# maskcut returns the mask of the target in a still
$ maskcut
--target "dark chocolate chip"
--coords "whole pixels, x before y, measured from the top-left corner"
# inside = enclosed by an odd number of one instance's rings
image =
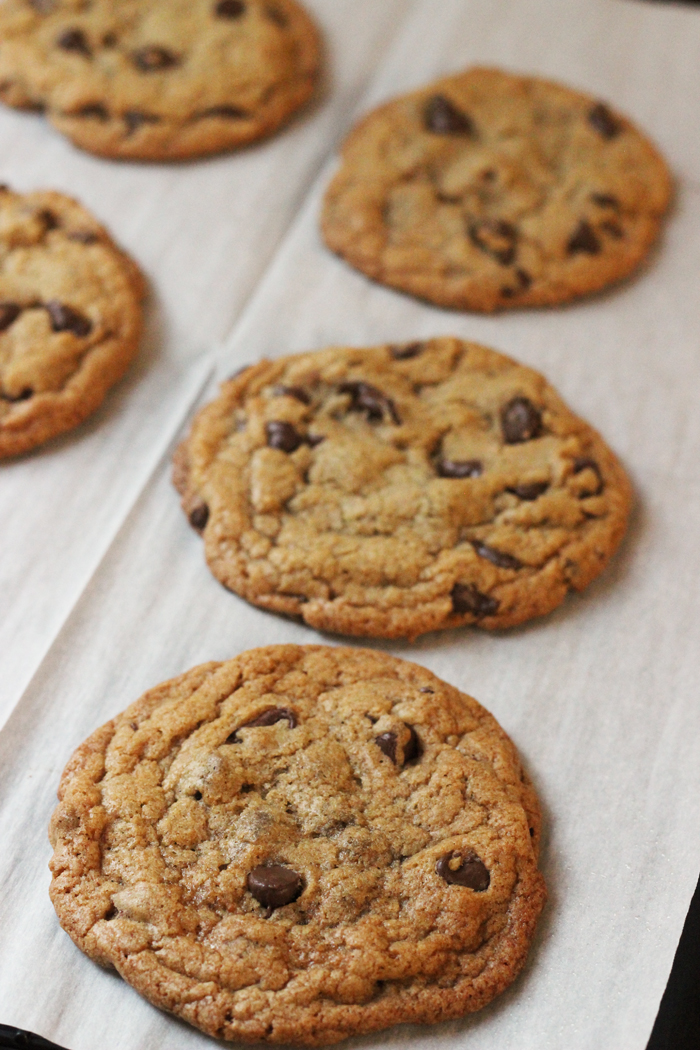
[[[290,868],[280,865],[262,865],[253,869],[247,876],[247,887],[251,894],[262,906],[273,910],[286,905],[296,900],[301,894],[303,890],[303,879]]]
[[[4,302],[0,302],[0,332],[4,331],[12,325],[21,312],[21,308],[19,304],[9,301]]]
[[[202,501],[195,506],[191,511],[189,515],[189,521],[193,528],[200,532],[205,528],[209,518],[210,513],[208,505]]]
[[[311,398],[307,391],[303,388],[298,386],[290,386],[278,385],[273,388],[273,395],[278,396],[287,396],[295,399],[306,405],[311,404]]]
[[[598,479],[598,483],[596,489],[590,492],[586,491],[580,494],[580,498],[586,498],[590,496],[599,495],[603,489],[604,483],[599,466],[595,460],[587,457],[582,457],[574,460],[574,475],[588,469],[592,470]]]
[[[473,136],[475,132],[474,124],[470,117],[455,106],[449,99],[442,95],[435,95],[427,102],[424,113],[424,123],[427,130],[437,134],[448,135],[464,135]]]
[[[13,396],[6,394],[0,395],[5,400],[14,403],[26,400],[33,396],[34,392],[32,388],[26,387],[21,391],[19,395]]]
[[[237,734],[240,729],[245,728],[264,727],[273,725],[281,721],[286,720],[290,729],[297,725],[297,721],[295,713],[290,708],[277,708],[273,707],[267,709],[250,721],[245,723],[227,737],[226,743],[232,744],[238,742]]]
[[[474,540],[470,542],[478,556],[487,560],[496,566],[502,568],[516,570],[522,568],[522,564],[519,559],[505,552],[500,551],[487,545],[483,542]]]
[[[43,222],[46,231],[52,230],[58,228],[59,224],[57,217],[50,209],[42,209],[37,214],[37,218]]]
[[[528,398],[520,396],[514,398],[504,406],[501,412],[501,426],[505,442],[509,444],[521,443],[535,438],[540,434],[542,427],[542,421],[540,412]]]
[[[291,453],[298,449],[304,440],[292,424],[282,421],[271,421],[266,424],[265,428],[268,446],[282,451],[287,453]]]
[[[498,611],[499,601],[482,593],[472,584],[466,584],[456,583],[452,589],[451,595],[454,612],[459,614],[470,613],[477,617],[493,615]]]
[[[310,448],[314,448],[321,444],[326,438],[322,435],[307,435],[306,442]]]
[[[102,103],[96,102],[85,104],[77,110],[72,112],[68,115],[76,117],[106,121],[109,119],[109,112]]]
[[[167,49],[159,46],[148,46],[135,51],[132,55],[133,62],[138,69],[143,72],[150,72],[163,70],[178,65],[180,59],[176,55]]]
[[[131,110],[124,112],[123,118],[127,128],[127,135],[133,134],[142,126],[148,124],[152,124],[160,122],[161,117],[141,111]]]
[[[455,870],[449,866],[454,857],[459,855],[453,851],[444,855],[437,861],[435,870],[448,884],[466,887],[478,892],[486,891],[490,884],[490,872],[476,854],[472,853],[467,854]]]
[[[118,910],[115,905],[111,903],[106,912],[103,918],[107,921],[109,921],[116,917],[118,913]]]
[[[391,732],[385,732],[375,737],[375,742],[382,752],[395,764],[397,763],[397,755],[398,739],[396,734]],[[419,737],[412,726],[406,726],[409,730],[409,738],[403,748],[403,766],[412,761],[422,753],[422,749]]]
[[[598,103],[589,111],[588,120],[592,127],[604,138],[609,140],[615,137],[620,133],[622,129],[621,125],[604,103]]]
[[[546,491],[549,486],[549,482],[534,482],[508,487],[507,491],[515,495],[520,499],[526,501],[532,501],[536,499]]]
[[[202,799],[203,797],[202,792],[198,790],[194,792],[193,798],[198,801]]]
[[[51,321],[53,332],[69,331],[81,338],[89,335],[92,330],[92,323],[89,319],[72,308],[56,300],[52,300],[44,304]]]
[[[235,120],[244,119],[250,116],[248,112],[242,108],[231,105],[217,105],[206,109],[197,114],[199,119],[206,118],[235,119]]]
[[[240,17],[245,13],[246,5],[240,0],[219,0],[214,9],[215,14],[217,17],[229,19],[236,19]]]
[[[567,251],[569,255],[582,254],[580,253],[595,255],[600,253],[601,249],[601,243],[594,230],[586,220],[581,220],[578,226],[569,239],[567,243]]]
[[[424,350],[424,344],[420,342],[416,342],[398,346],[393,346],[390,351],[393,358],[397,360],[405,360],[417,357]]]
[[[75,230],[67,233],[66,235],[69,240],[87,245],[95,243],[100,239],[97,234],[91,231],[85,230]]]
[[[92,53],[84,31],[78,28],[70,28],[63,31],[56,40],[57,46],[64,50],[79,53],[86,57],[91,57]]]
[[[403,749],[404,755],[404,764],[407,764],[419,757],[422,753],[422,746],[419,738],[414,728],[409,725],[410,736]]]
[[[389,732],[385,732],[375,737],[375,742],[381,751],[394,763],[396,763],[397,737],[395,733]]]
[[[532,278],[530,274],[522,268],[518,268],[516,271],[516,275],[519,285],[522,290],[528,290],[532,284]]]
[[[436,468],[438,475],[445,478],[472,478],[480,476],[483,472],[483,466],[482,462],[478,460],[456,461],[442,459],[438,461]]]
[[[350,411],[366,412],[367,419],[371,421],[381,421],[387,414],[395,424],[400,425],[401,421],[393,401],[378,389],[370,384],[360,381],[350,381],[340,384],[339,389],[340,393],[348,393],[351,397]]]
[[[512,224],[503,220],[489,219],[484,219],[469,224],[468,233],[472,243],[482,251],[493,258],[502,265],[507,266],[512,264],[515,258],[517,249],[518,231]]]
[[[620,224],[614,219],[605,219],[600,224],[600,228],[609,234],[615,239],[620,239],[624,237],[624,232]]]
[[[620,207],[620,203],[618,198],[611,194],[594,192],[590,195],[593,202],[597,205],[605,208],[609,207],[617,211]]]

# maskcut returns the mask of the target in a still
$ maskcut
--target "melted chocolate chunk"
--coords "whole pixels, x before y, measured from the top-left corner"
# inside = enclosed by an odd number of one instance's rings
[[[504,266],[511,265],[515,259],[517,249],[518,231],[512,224],[503,220],[484,219],[470,224],[468,228],[469,237],[474,245]]]
[[[279,385],[274,387],[272,392],[274,396],[287,396],[295,399],[306,405],[311,404],[311,398],[307,391],[303,388],[298,386],[291,386]]]
[[[504,406],[501,412],[501,426],[505,442],[509,444],[521,443],[535,438],[540,434],[542,427],[542,421],[540,412],[528,398],[520,396],[514,398]]]
[[[37,213],[37,217],[44,223],[45,231],[49,231],[58,228],[59,224],[57,217],[50,209],[42,209]]]
[[[202,118],[239,119],[245,119],[249,116],[248,112],[238,107],[230,105],[220,105],[211,107],[198,113],[198,118]]]
[[[79,109],[69,114],[71,116],[76,116],[81,118],[96,119],[106,122],[109,118],[109,112],[102,103],[97,102],[86,104]]]
[[[171,68],[179,64],[179,58],[173,53],[165,48],[157,46],[147,46],[132,53],[132,59],[136,67],[143,72],[153,72]]]
[[[19,304],[9,301],[4,302],[0,302],[0,332],[4,331],[12,325],[21,312],[21,308]]]
[[[273,725],[281,721],[286,720],[290,729],[297,725],[297,721],[295,713],[290,708],[279,708],[273,707],[265,710],[259,715],[245,723],[227,737],[226,743],[233,744],[238,742],[237,734],[240,729],[245,728],[265,727]]]
[[[470,613],[477,617],[493,615],[498,611],[499,601],[482,593],[472,584],[466,584],[456,583],[452,589],[451,595],[454,612],[459,614]]]
[[[620,209],[620,203],[617,197],[611,194],[601,193],[591,193],[591,200],[600,207],[608,208],[612,208],[617,211]]]
[[[453,851],[444,855],[437,861],[435,869],[438,875],[450,885],[456,885],[466,887],[478,892],[484,892],[490,886],[490,872],[476,854],[470,853],[462,859],[461,864],[456,869],[450,868],[450,863],[457,854]]]
[[[245,13],[246,7],[245,3],[240,0],[221,0],[215,5],[214,12],[217,17],[229,19],[236,19],[240,17]]]
[[[385,732],[375,737],[375,742],[382,752],[395,764],[397,764],[397,755],[398,739],[396,734],[391,732]],[[403,748],[403,766],[420,756],[422,749],[419,738],[412,726],[408,726],[410,736]]]
[[[442,95],[435,95],[427,102],[424,113],[424,123],[427,130],[436,134],[449,135],[465,135],[472,136],[476,133],[473,122],[469,116],[460,110],[448,99]]]
[[[70,28],[63,31],[56,40],[57,46],[64,50],[81,54],[86,57],[91,57],[92,53],[85,34],[80,28]]]
[[[588,120],[591,126],[604,138],[609,140],[614,138],[621,132],[622,126],[614,116],[606,105],[602,103],[598,103],[589,111]]]
[[[301,894],[303,890],[303,880],[298,874],[288,867],[280,865],[262,865],[253,869],[247,876],[247,887],[251,894],[262,906],[271,910],[284,906],[296,900]]]
[[[424,348],[424,344],[420,342],[415,342],[399,346],[393,346],[391,349],[391,356],[396,360],[405,360],[414,358],[420,355]]]
[[[389,732],[385,732],[375,737],[375,743],[384,754],[395,764],[396,762],[397,737],[395,733]]]
[[[483,472],[483,465],[481,461],[476,459],[464,461],[455,461],[443,459],[438,461],[436,468],[438,475],[445,478],[472,478],[481,476]]]
[[[393,401],[378,389],[370,384],[360,381],[343,382],[339,387],[339,391],[351,395],[350,411],[364,412],[370,421],[382,421],[387,414],[394,424],[400,425],[401,421]]]
[[[88,336],[92,330],[92,322],[86,317],[72,308],[56,300],[52,300],[44,304],[50,318],[53,332],[69,331],[81,338]]]
[[[131,135],[144,125],[148,124],[152,124],[160,122],[160,117],[141,111],[130,110],[123,113],[123,118],[127,128],[127,135]]]
[[[500,551],[487,545],[483,542],[474,540],[470,541],[477,555],[487,560],[496,566],[502,568],[516,570],[522,568],[522,564],[519,559],[505,552]]]
[[[598,479],[598,483],[594,491],[585,491],[580,494],[579,498],[586,498],[592,496],[598,495],[603,491],[604,483],[599,466],[595,460],[587,457],[582,457],[574,460],[574,475],[588,469],[592,470]]]
[[[192,527],[201,532],[205,527],[208,521],[210,512],[207,504],[202,501],[195,506],[191,511],[189,515],[189,520]]]
[[[282,421],[271,421],[266,424],[265,428],[268,446],[289,453],[296,451],[304,441],[304,438],[300,435],[292,424]]]
[[[586,220],[581,220],[578,226],[567,242],[567,251],[569,255],[582,254],[588,254],[595,255],[600,253],[601,249],[601,243],[594,230]]]
[[[546,491],[549,487],[549,482],[534,482],[508,487],[507,491],[515,495],[520,499],[524,501],[532,501],[536,499]]]

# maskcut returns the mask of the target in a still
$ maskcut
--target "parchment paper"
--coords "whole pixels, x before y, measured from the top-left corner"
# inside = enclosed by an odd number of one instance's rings
[[[349,1044],[365,1047],[408,1044],[429,1050],[593,1050],[644,1050],[700,868],[700,721],[697,696],[700,673],[700,482],[696,465],[700,425],[696,405],[700,363],[700,168],[694,110],[686,101],[698,88],[700,13],[617,0],[440,0],[418,0],[358,109],[405,88],[478,59],[554,75],[615,101],[662,143],[678,177],[678,201],[662,244],[644,273],[617,290],[570,308],[481,318],[443,312],[369,283],[323,250],[316,231],[319,202],[332,162],[319,178],[232,334],[218,364],[221,375],[248,361],[335,342],[362,344],[448,333],[483,341],[544,371],[574,408],[596,426],[626,461],[638,499],[629,535],[612,565],[596,583],[545,619],[499,635],[464,630],[426,636],[415,644],[373,644],[419,662],[478,698],[493,712],[521,750],[544,804],[545,832],[542,864],[551,895],[525,973],[505,995],[477,1016],[434,1028],[401,1027]],[[75,1050],[157,1050],[212,1045],[210,1040],[153,1009],[116,977],[98,970],[59,929],[47,897],[49,847],[43,837],[60,771],[74,746],[148,687],[203,660],[225,658],[256,644],[319,641],[317,633],[249,606],[214,582],[204,566],[200,539],[188,529],[170,485],[167,455],[139,497],[0,736],[0,1015],[4,1022],[27,1026]],[[693,82],[675,76],[675,54]]]

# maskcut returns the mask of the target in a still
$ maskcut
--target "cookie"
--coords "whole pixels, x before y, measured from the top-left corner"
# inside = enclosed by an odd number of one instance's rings
[[[629,275],[646,256],[657,235],[672,192],[669,171],[656,149],[627,119],[594,98],[538,78],[517,76],[494,69],[475,68],[390,102],[369,114],[350,135],[343,149],[340,167],[326,194],[321,222],[326,244],[360,271],[377,281],[445,307],[488,312],[512,307],[554,305],[599,290]]]
[[[79,424],[101,404],[109,388],[122,376],[137,350],[142,326],[143,280],[136,265],[116,246],[105,229],[77,202],[52,190],[19,194],[0,187],[0,458],[20,454]]]
[[[45,110],[52,124],[83,149],[109,157],[154,160],[187,158],[237,147],[271,133],[311,96],[319,63],[319,38],[312,21],[295,0],[128,0],[93,0],[88,5],[70,0],[6,0],[0,7],[0,100],[13,106]]]
[[[369,650],[288,645],[251,650],[228,662],[205,664],[152,690],[76,750],[64,773],[50,831],[53,847],[51,897],[63,927],[86,954],[117,971],[148,999],[218,1038],[318,1045],[403,1022],[437,1022],[479,1009],[511,983],[524,963],[546,892],[536,861],[540,822],[537,799],[509,738],[480,704],[417,665]]]
[[[556,608],[570,589],[583,589],[605,566],[625,532],[631,497],[629,484],[618,460],[593,429],[574,415],[541,375],[490,349],[448,337],[370,349],[336,348],[259,363],[223,384],[219,397],[199,413],[176,455],[174,480],[191,524],[202,533],[210,570],[224,585],[258,606],[299,617],[315,629],[360,636],[413,638],[424,632],[474,623],[485,628],[509,627]]]

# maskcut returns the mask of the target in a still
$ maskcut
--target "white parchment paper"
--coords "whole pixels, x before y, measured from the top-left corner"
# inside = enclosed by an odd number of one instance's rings
[[[700,724],[697,683],[700,677],[700,481],[697,468],[700,420],[696,405],[700,365],[700,154],[695,126],[700,58],[700,11],[618,0],[418,0],[397,32],[359,109],[426,79],[478,60],[554,75],[606,97],[631,114],[663,145],[679,180],[677,202],[662,244],[642,274],[619,289],[564,309],[481,317],[447,313],[371,284],[324,251],[316,231],[320,197],[332,160],[313,187],[237,324],[218,363],[221,374],[256,358],[337,343],[363,344],[448,333],[483,341],[544,371],[573,407],[592,422],[623,457],[636,485],[637,505],[624,547],[601,579],[547,618],[499,635],[464,630],[426,636],[414,645],[371,643],[423,664],[485,703],[515,740],[535,781],[546,813],[542,864],[551,895],[525,973],[499,1001],[472,1018],[432,1028],[403,1027],[354,1042],[356,1046],[411,1045],[428,1050],[593,1050],[644,1050],[700,868]],[[201,543],[179,511],[166,456],[143,489],[0,736],[0,1018],[33,1029],[75,1050],[157,1050],[212,1045],[210,1040],[155,1010],[116,977],[99,970],[61,933],[47,897],[49,848],[44,836],[60,771],[74,746],[148,687],[203,660],[225,658],[257,644],[319,641],[317,633],[251,607],[219,586],[204,567]]]

